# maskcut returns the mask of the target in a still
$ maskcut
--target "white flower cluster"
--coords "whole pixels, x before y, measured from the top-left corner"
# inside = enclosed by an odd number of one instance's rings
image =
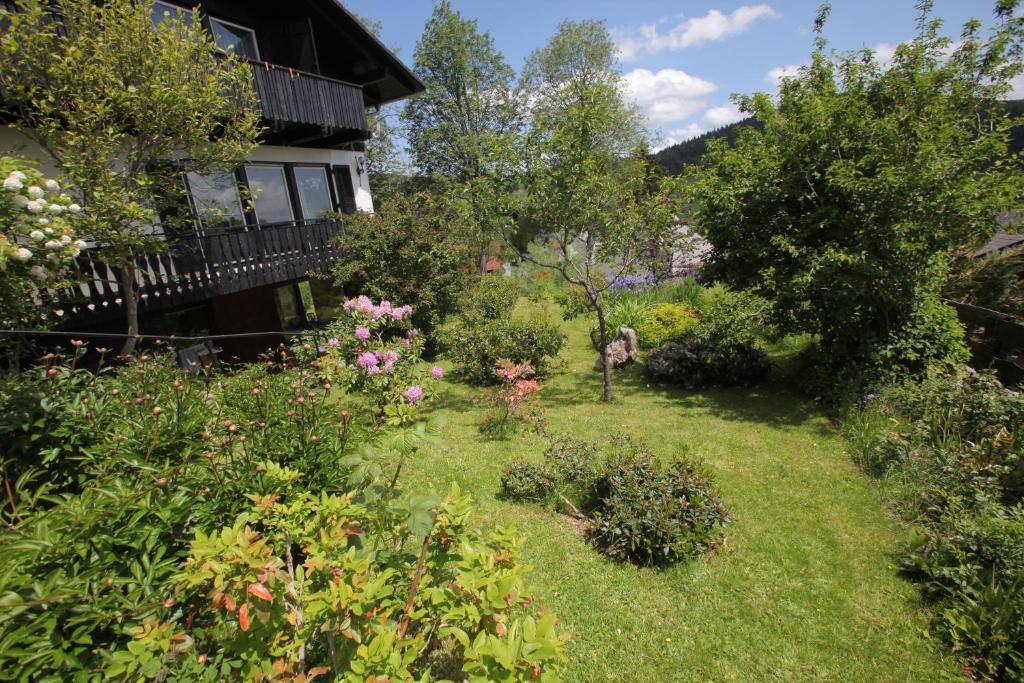
[[[76,239],[74,221],[83,209],[67,194],[61,192],[60,184],[54,180],[45,178],[34,170],[25,171],[16,169],[9,172],[3,182],[3,196],[0,200],[0,268],[6,267],[7,260],[23,263],[33,262],[27,272],[36,281],[43,282],[60,272],[67,262],[77,257],[86,244],[84,240]],[[43,259],[51,264],[48,268],[38,262]]]

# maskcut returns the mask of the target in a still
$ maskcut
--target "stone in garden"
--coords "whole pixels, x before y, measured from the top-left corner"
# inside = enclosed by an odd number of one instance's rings
[[[638,344],[636,332],[627,326],[620,326],[615,338],[610,342],[607,348],[607,355],[612,369],[621,368],[636,361],[638,357]],[[603,372],[603,363],[600,353],[595,361],[595,370]]]

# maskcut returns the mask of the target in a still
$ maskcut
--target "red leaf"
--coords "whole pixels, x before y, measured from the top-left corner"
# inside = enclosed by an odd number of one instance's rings
[[[262,583],[253,583],[248,586],[248,593],[268,602],[273,600],[272,594],[269,591]]]
[[[239,610],[239,624],[242,630],[243,631],[247,631],[250,625],[250,619],[249,615],[248,604],[243,604]]]
[[[229,612],[234,612],[235,610],[236,604],[234,600],[231,596],[227,595],[224,598],[224,602],[226,607]]]

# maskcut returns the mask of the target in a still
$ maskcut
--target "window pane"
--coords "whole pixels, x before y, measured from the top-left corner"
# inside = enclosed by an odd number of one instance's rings
[[[294,171],[303,217],[308,220],[317,218],[333,209],[327,182],[327,177],[325,169],[321,167],[295,167]]]
[[[245,222],[234,174],[224,172],[205,174],[190,172],[187,175],[189,189],[201,226],[205,228],[239,226]]]
[[[256,60],[259,59],[259,55],[255,35],[253,31],[249,29],[228,24],[213,18],[209,18],[210,24],[214,39],[217,45],[226,52]]]
[[[153,25],[157,25],[166,18],[174,18],[181,19],[186,25],[191,26],[192,20],[192,15],[191,11],[178,6],[163,2],[154,2],[151,12]]]
[[[285,222],[293,220],[288,190],[283,167],[263,165],[254,165],[245,167],[250,189],[254,196],[253,203],[258,222],[262,224]]]

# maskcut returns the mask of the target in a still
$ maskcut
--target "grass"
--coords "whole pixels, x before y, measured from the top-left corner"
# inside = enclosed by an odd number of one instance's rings
[[[478,390],[447,380],[438,408],[450,418],[443,446],[420,456],[403,477],[408,488],[443,491],[454,481],[475,497],[481,526],[513,520],[527,539],[522,558],[534,568],[528,578],[535,595],[558,614],[562,628],[570,634],[566,681],[927,681],[962,680],[954,663],[928,635],[927,615],[913,586],[898,577],[894,553],[907,530],[885,515],[873,487],[844,454],[842,441],[812,404],[787,388],[783,377],[762,388],[692,392],[649,386],[636,366],[616,373],[616,401],[600,404],[600,374],[592,370],[594,355],[587,338],[589,323],[581,319],[565,326],[569,339],[560,368],[545,382],[539,401],[548,408],[549,428],[598,441],[620,431],[644,438],[662,458],[685,452],[709,465],[736,521],[726,529],[726,544],[715,555],[662,571],[617,564],[597,554],[566,518],[548,510],[497,499],[501,468],[514,458],[541,458],[543,443],[526,430],[503,441],[487,440],[479,434]],[[784,349],[775,358],[785,363]]]

